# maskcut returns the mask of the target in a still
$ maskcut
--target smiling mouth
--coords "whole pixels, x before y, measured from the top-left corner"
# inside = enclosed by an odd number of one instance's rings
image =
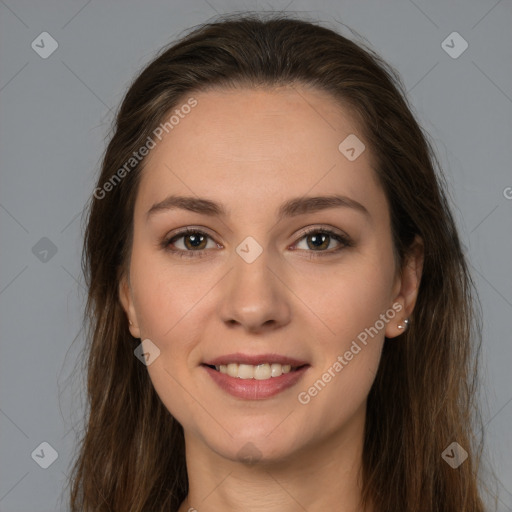
[[[308,365],[296,366],[292,366],[288,364],[272,363],[265,363],[256,365],[232,363],[224,365],[204,365],[220,373],[236,378],[248,380],[252,379],[259,380],[266,380],[279,377],[285,374],[294,372]]]

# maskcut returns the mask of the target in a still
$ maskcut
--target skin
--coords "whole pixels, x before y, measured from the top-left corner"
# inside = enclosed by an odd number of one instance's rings
[[[199,104],[148,154],[135,205],[133,246],[129,268],[118,289],[134,337],[153,341],[161,353],[146,369],[163,403],[184,428],[190,491],[179,512],[194,508],[201,511],[360,511],[360,471],[366,400],[378,367],[382,347],[404,331],[398,328],[414,309],[421,274],[422,248],[419,238],[401,273],[393,257],[388,203],[372,168],[372,156],[369,147],[354,161],[349,161],[337,147],[351,133],[365,141],[352,117],[326,93],[305,87],[290,86],[273,89],[212,90],[194,95]],[[245,400],[229,395],[215,384],[200,364],[211,358],[235,352],[251,354],[275,353],[305,360],[311,365],[297,385],[265,400]],[[394,303],[402,308],[307,405],[297,401],[299,392],[307,391],[366,328],[372,326]],[[342,194],[362,204],[370,212],[367,216],[352,208],[332,208],[278,220],[275,213],[282,202],[295,197],[335,194]],[[216,217],[180,209],[163,210],[147,218],[146,211],[170,194],[196,196],[222,203],[229,215]],[[211,236],[200,247],[206,251],[205,257],[182,258],[162,248],[160,241],[189,225]],[[334,253],[342,244],[331,238],[318,250],[301,231],[304,227],[326,227],[348,235],[354,244]],[[249,235],[262,247],[262,254],[249,265],[234,249]],[[189,236],[174,240],[174,249],[194,252]],[[256,462],[248,465],[242,457],[254,449]]]

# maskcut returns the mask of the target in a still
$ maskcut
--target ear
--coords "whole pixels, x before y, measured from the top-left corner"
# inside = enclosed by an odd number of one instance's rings
[[[131,334],[134,338],[139,338],[141,337],[134,306],[134,304],[131,287],[128,279],[124,273],[119,283],[119,297],[123,308],[126,314],[129,325],[129,329]]]
[[[405,332],[405,325],[404,320],[409,318],[413,311],[417,298],[423,269],[424,255],[424,244],[422,239],[417,234],[405,258],[403,266],[395,281],[394,292],[394,308],[397,312],[399,303],[401,308],[393,321],[388,323],[386,328],[385,335],[388,338],[393,338]]]

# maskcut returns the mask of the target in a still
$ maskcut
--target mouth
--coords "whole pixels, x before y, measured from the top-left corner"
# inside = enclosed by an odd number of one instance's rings
[[[311,366],[307,362],[283,356],[270,354],[258,356],[252,356],[241,354],[231,354],[207,361],[201,364],[213,381],[219,388],[233,396],[247,400],[258,400],[272,397],[293,386],[299,381]]]
[[[290,364],[270,363],[263,363],[256,365],[237,363],[227,363],[229,364],[213,365],[204,364],[208,367],[222,374],[228,375],[230,377],[248,380],[250,379],[261,380],[266,380],[280,377],[284,374],[295,372],[309,365],[306,364],[297,366],[291,366]]]

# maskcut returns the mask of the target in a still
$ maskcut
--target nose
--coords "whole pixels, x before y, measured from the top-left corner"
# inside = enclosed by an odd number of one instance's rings
[[[286,278],[277,264],[271,265],[267,256],[267,250],[262,253],[254,262],[248,263],[235,253],[233,259],[234,267],[225,280],[220,309],[220,314],[223,321],[229,328],[238,327],[250,332],[256,333],[274,330],[287,325],[290,321],[291,315],[290,298],[291,292],[286,285]]]

